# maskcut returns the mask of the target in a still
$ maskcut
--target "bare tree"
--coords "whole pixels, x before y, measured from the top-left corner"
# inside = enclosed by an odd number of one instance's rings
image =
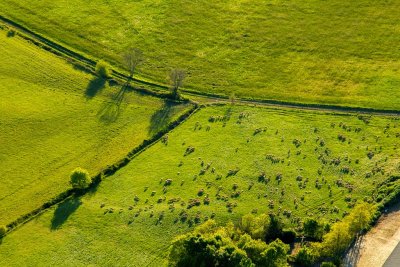
[[[134,74],[137,67],[138,66],[143,63],[144,59],[143,53],[140,49],[136,48],[130,48],[124,53],[123,57],[125,65],[129,71],[129,80],[131,80],[132,79]]]
[[[179,87],[181,87],[186,76],[186,74],[184,70],[178,69],[173,69],[170,74],[171,83],[172,83],[171,93],[174,99],[175,98],[179,98]]]

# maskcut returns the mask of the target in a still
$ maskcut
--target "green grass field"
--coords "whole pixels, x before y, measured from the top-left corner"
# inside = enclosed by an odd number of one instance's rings
[[[165,83],[171,68],[183,68],[188,71],[187,88],[199,91],[230,95],[233,91],[237,96],[314,103],[369,107],[383,109],[400,109],[400,56],[398,52],[400,15],[400,2],[395,0],[383,1],[364,0],[348,2],[339,0],[325,1],[318,0],[304,1],[217,1],[129,1],[123,0],[101,1],[58,0],[54,1],[2,0],[0,4],[0,14],[12,19],[64,44],[98,58],[104,58],[117,65],[121,62],[121,55],[126,47],[131,45],[141,48],[148,59],[139,72],[143,78]]]
[[[315,218],[332,222],[342,218],[356,202],[376,198],[374,188],[391,175],[400,174],[400,160],[398,154],[398,146],[400,121],[395,117],[365,116],[243,106],[209,106],[196,113],[186,122],[168,134],[166,138],[149,148],[112,176],[104,180],[95,191],[80,198],[72,198],[44,213],[5,237],[0,246],[0,266],[51,265],[74,266],[101,265],[112,265],[159,266],[164,260],[170,240],[177,234],[192,229],[190,223],[200,222],[212,217],[220,223],[230,220],[237,221],[242,215],[253,212],[258,214],[273,211],[283,218],[287,226],[295,229],[304,218]],[[187,208],[198,199],[200,205]],[[172,180],[171,185],[164,185],[167,178]],[[203,203],[208,198],[209,204]]]
[[[0,175],[1,179],[0,190],[0,225],[9,223],[22,215],[31,211],[69,187],[69,174],[75,168],[80,166],[89,170],[92,175],[96,175],[100,170],[124,157],[127,153],[164,127],[186,109],[188,105],[173,105],[156,98],[139,95],[116,86],[111,87],[102,80],[78,70],[63,60],[17,37],[6,37],[7,31],[0,31],[0,145]]]

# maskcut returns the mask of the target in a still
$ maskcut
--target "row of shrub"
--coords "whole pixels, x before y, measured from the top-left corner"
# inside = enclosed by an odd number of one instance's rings
[[[203,107],[195,104],[188,111],[183,114],[176,120],[170,123],[167,127],[156,134],[152,138],[145,140],[138,146],[128,153],[127,156],[116,163],[112,165],[108,166],[98,174],[91,178],[90,184],[89,184],[83,188],[78,187],[69,189],[61,193],[55,197],[45,203],[36,209],[26,214],[21,216],[17,219],[10,223],[4,226],[4,232],[3,236],[8,232],[14,229],[18,226],[28,221],[43,211],[63,201],[74,194],[77,196],[81,196],[88,192],[94,188],[100,183],[102,179],[113,174],[118,170],[125,166],[136,156],[147,149],[151,145],[157,142],[160,138],[183,122],[193,114]]]

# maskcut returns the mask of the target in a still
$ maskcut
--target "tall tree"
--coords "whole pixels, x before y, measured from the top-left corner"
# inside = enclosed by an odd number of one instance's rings
[[[176,99],[179,98],[179,89],[183,84],[184,78],[185,80],[186,75],[185,71],[181,69],[173,69],[170,74],[170,79],[172,84],[171,93],[172,97]]]
[[[137,67],[141,64],[142,64],[144,60],[144,56],[142,51],[140,49],[136,48],[128,48],[125,52],[123,56],[123,58],[125,65],[129,72],[129,80],[131,80],[132,79]]]

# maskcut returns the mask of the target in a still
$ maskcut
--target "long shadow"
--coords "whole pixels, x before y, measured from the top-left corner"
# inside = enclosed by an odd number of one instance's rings
[[[99,77],[94,77],[89,83],[87,86],[85,93],[85,96],[90,99],[97,95],[105,86],[106,82],[107,81],[103,78]]]
[[[79,198],[75,197],[72,197],[63,202],[59,204],[54,212],[53,217],[51,221],[51,230],[56,230],[62,226],[65,223],[69,216],[73,214],[78,208],[82,203]]]
[[[99,116],[100,120],[104,122],[105,123],[111,123],[116,121],[120,114],[121,110],[121,104],[124,98],[124,96],[129,87],[129,82],[126,82],[120,89],[111,99],[111,100],[104,104],[97,114]]]
[[[174,111],[173,113],[174,106],[178,105],[178,104],[165,100],[163,106],[153,114],[150,120],[150,125],[148,130],[150,135],[153,135],[164,129],[171,121]]]
[[[348,251],[344,261],[346,267],[353,267],[357,266],[358,262],[360,258],[361,252],[361,245],[363,241],[364,236],[359,236],[355,241],[352,246],[350,250]]]

